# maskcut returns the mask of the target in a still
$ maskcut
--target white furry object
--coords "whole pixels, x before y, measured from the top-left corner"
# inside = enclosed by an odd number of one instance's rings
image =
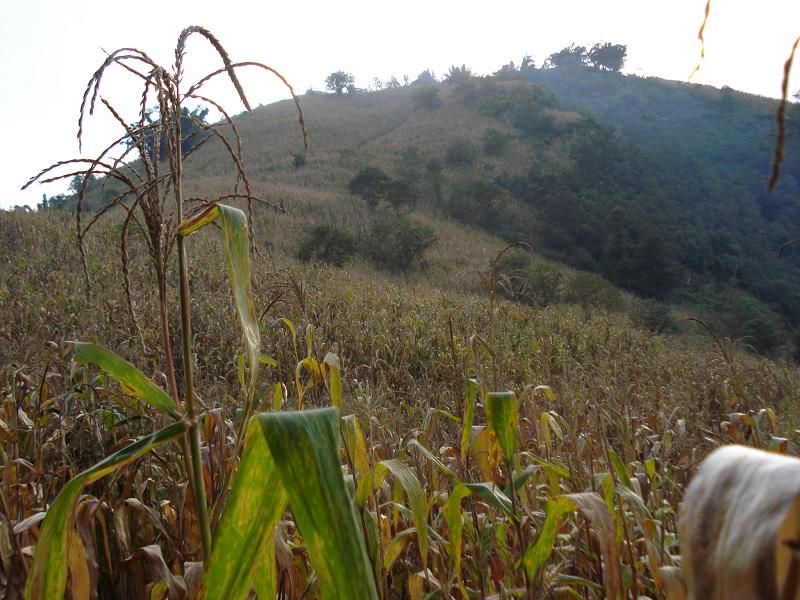
[[[798,594],[782,596],[781,591],[792,551],[778,540],[778,532],[800,493],[800,459],[739,446],[727,446],[716,450],[706,458],[688,487],[680,510],[679,535],[681,550],[681,568],[690,600],[768,600],[784,598],[800,598]]]

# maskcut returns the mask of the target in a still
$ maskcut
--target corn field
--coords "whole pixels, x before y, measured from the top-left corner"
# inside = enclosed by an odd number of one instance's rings
[[[256,239],[279,208],[251,194],[235,120],[200,89],[209,78],[228,77],[246,108],[250,107],[235,72],[245,67],[277,72],[259,63],[234,63],[209,31],[191,26],[179,36],[174,65],[166,70],[136,48],[111,53],[89,82],[80,121],[101,106],[117,118],[129,143],[123,156],[110,156],[119,139],[97,158],[61,162],[37,175],[32,182],[98,173],[125,188],[95,215],[76,213],[78,245],[65,238],[68,224],[38,215],[0,214],[3,272],[0,278],[0,314],[3,318],[0,522],[1,585],[7,598],[455,598],[680,598],[678,514],[685,488],[698,463],[715,447],[735,442],[788,455],[797,449],[798,369],[748,355],[726,340],[672,340],[638,330],[622,317],[565,307],[529,308],[504,300],[498,292],[502,283],[492,264],[480,277],[486,294],[467,298],[327,267],[272,263],[259,254]],[[182,167],[194,150],[182,150],[181,107],[195,99],[214,106],[225,116],[220,124],[205,127],[201,142],[225,145],[236,173],[231,192],[209,199],[183,197]],[[141,80],[144,89],[138,122],[131,125],[98,90],[105,70],[122,67]],[[217,49],[224,66],[193,85],[184,86],[181,67],[188,37],[200,37]],[[158,102],[160,118],[155,124],[143,118],[149,100]],[[300,136],[306,136],[299,102]]]

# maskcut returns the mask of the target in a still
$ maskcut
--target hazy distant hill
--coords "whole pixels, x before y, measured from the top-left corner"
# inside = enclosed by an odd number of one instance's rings
[[[525,241],[541,255],[589,271],[639,295],[685,304],[717,314],[716,327],[765,351],[775,351],[787,341],[786,330],[800,322],[800,262],[794,252],[780,261],[775,253],[780,244],[800,233],[798,122],[792,119],[783,176],[775,194],[765,192],[774,139],[774,101],[722,89],[566,67],[538,70],[511,80],[469,77],[456,84],[414,85],[385,91],[341,95],[305,95],[301,100],[310,136],[310,149],[304,153],[294,104],[282,101],[237,117],[254,192],[284,204],[290,216],[281,218],[280,232],[265,232],[271,248],[292,255],[311,224],[328,222],[364,240],[376,215],[392,211],[384,206],[373,212],[347,190],[348,181],[363,167],[373,166],[412,186],[418,198],[413,218],[433,227],[441,241],[423,264],[429,274],[473,264],[471,242],[487,233],[510,242]],[[219,144],[208,144],[188,162],[189,194],[224,195],[231,174]],[[527,273],[526,296],[541,304],[558,298],[548,274],[524,260],[514,266]],[[305,163],[297,167],[291,153],[304,156]]]

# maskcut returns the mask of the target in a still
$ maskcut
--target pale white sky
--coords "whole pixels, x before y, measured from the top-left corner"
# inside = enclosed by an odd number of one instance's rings
[[[300,93],[311,87],[323,89],[325,75],[340,69],[354,73],[358,87],[369,87],[374,77],[412,77],[429,67],[440,76],[452,64],[465,64],[478,74],[492,73],[503,64],[531,53],[538,66],[551,53],[573,42],[587,46],[599,41],[628,44],[627,73],[685,80],[700,57],[697,36],[706,0],[559,0],[495,1],[406,0],[399,2],[349,0],[280,2],[140,0],[126,3],[107,0],[0,0],[0,112],[4,118],[0,147],[0,208],[40,202],[43,191],[52,196],[67,186],[36,186],[29,192],[18,191],[30,176],[57,160],[77,157],[77,114],[85,85],[108,51],[129,45],[143,50],[163,66],[172,65],[175,41],[182,27],[202,24],[220,39],[234,61],[252,60],[267,63],[282,72]],[[784,62],[800,29],[800,3],[795,0],[714,0],[706,35],[706,58],[694,81],[778,97]],[[287,95],[276,81],[258,72],[243,81],[253,106],[279,100]],[[189,42],[187,81],[219,67],[219,62],[198,35]],[[106,118],[89,120],[83,155],[90,156],[121,133]],[[103,95],[127,109],[128,122],[135,120],[136,100],[126,105],[121,99],[141,91],[124,85],[129,79],[120,73],[103,81]],[[235,114],[242,110],[225,85],[213,92]],[[793,94],[800,86],[800,76],[789,85]]]

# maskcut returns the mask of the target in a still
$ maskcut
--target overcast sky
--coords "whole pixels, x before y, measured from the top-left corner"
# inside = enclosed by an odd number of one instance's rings
[[[79,156],[76,139],[78,110],[85,85],[108,51],[127,46],[140,48],[165,67],[172,64],[176,36],[187,25],[203,25],[220,39],[234,61],[252,60],[267,63],[282,72],[300,93],[311,87],[323,90],[326,74],[341,69],[353,73],[358,87],[368,87],[374,78],[414,77],[429,67],[439,76],[453,64],[465,64],[478,74],[487,74],[530,53],[538,67],[548,55],[573,42],[587,46],[599,41],[628,44],[627,73],[685,80],[697,62],[700,48],[697,36],[706,0],[570,0],[484,1],[406,0],[399,2],[342,0],[277,2],[141,0],[129,3],[85,0],[0,0],[0,112],[4,118],[0,149],[0,207],[38,203],[44,191],[51,196],[67,186],[36,186],[29,192],[18,191],[31,175],[55,161]],[[800,29],[800,3],[796,0],[714,0],[706,34],[706,59],[693,81],[778,97],[784,62]],[[220,62],[198,35],[189,44],[187,80],[218,68]],[[259,72],[244,81],[252,105],[269,103],[287,96],[279,84]],[[121,133],[102,116],[89,121],[83,155],[89,156]],[[126,105],[122,98],[141,92],[124,84],[127,79],[121,71],[103,82],[103,95],[129,109],[128,121],[135,120],[136,100]],[[233,113],[243,110],[225,87],[214,92]],[[793,94],[800,86],[800,76],[789,85]]]

